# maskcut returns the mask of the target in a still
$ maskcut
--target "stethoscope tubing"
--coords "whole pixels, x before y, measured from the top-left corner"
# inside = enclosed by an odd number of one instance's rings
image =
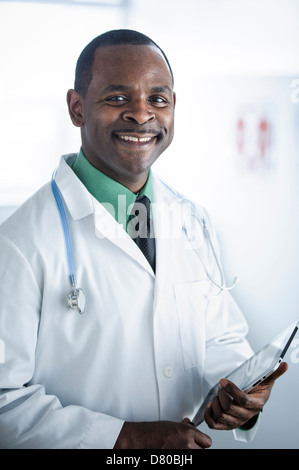
[[[51,180],[52,189],[57,205],[61,219],[63,229],[66,248],[67,257],[69,269],[69,274],[71,285],[76,288],[76,279],[74,263],[73,253],[71,240],[69,227],[65,211],[61,197],[60,192],[56,183],[55,178],[58,169],[55,169],[52,176],[52,182]]]
[[[70,282],[73,289],[71,294],[68,297],[68,303],[70,308],[77,308],[80,313],[84,313],[85,307],[85,296],[84,292],[81,288],[77,288],[77,278],[76,278],[73,252],[68,221],[58,186],[57,185],[55,180],[57,169],[55,169],[52,175],[51,185],[61,219],[64,235],[69,271]],[[193,248],[199,258],[201,263],[208,278],[213,285],[220,290],[217,294],[209,296],[209,298],[214,298],[219,296],[224,291],[229,291],[233,289],[239,280],[238,277],[235,277],[231,286],[224,285],[224,278],[222,269],[216,252],[211,239],[209,231],[206,225],[205,219],[198,213],[198,209],[196,208],[194,203],[191,203],[193,208],[193,215],[197,221],[199,220],[205,238],[212,251],[213,255],[220,277],[220,282],[216,282],[210,274],[203,261],[200,255],[199,249],[195,247]],[[79,298],[80,294],[83,299],[84,305],[82,311],[79,305]],[[182,226],[186,234],[192,245],[192,240],[189,236],[185,226]],[[188,203],[192,202],[190,201],[183,197],[182,200],[188,201]]]

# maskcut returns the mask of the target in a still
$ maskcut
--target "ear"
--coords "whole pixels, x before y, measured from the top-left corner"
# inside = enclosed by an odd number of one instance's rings
[[[83,108],[83,101],[81,95],[71,88],[67,93],[67,101],[69,113],[70,116],[73,124],[77,127],[81,127],[84,123]]]
[[[174,107],[175,109],[176,101],[176,94],[177,93],[173,92],[173,99]]]

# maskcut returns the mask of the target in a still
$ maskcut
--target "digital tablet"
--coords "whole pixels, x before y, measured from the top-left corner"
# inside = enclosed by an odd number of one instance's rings
[[[247,393],[268,377],[276,370],[283,359],[299,327],[299,320],[293,323],[281,333],[271,342],[265,346],[225,377],[234,383],[239,388]],[[207,405],[213,398],[217,392],[218,386],[218,382],[209,392],[192,421],[197,426],[204,421],[204,416]]]

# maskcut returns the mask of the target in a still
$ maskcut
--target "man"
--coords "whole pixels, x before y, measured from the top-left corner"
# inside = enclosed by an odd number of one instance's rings
[[[68,92],[67,99],[72,123],[81,129],[82,147],[79,154],[62,157],[55,181],[63,202],[70,231],[77,282],[86,294],[85,314],[68,309],[66,299],[70,289],[64,235],[52,190],[48,183],[1,226],[1,284],[0,335],[5,345],[5,362],[0,365],[0,447],[31,448],[205,448],[211,446],[211,439],[190,423],[208,388],[252,353],[244,337],[247,331],[246,322],[229,294],[225,292],[214,298],[215,289],[207,277],[204,266],[217,277],[216,264],[208,245],[199,243],[203,264],[199,261],[188,236],[188,212],[183,198],[151,172],[151,166],[173,139],[175,98],[172,72],[165,54],[151,39],[135,31],[119,30],[106,33],[93,40],[83,51],[77,63],[75,89]],[[237,438],[250,439],[256,431],[258,414],[268,399],[275,379],[287,369],[283,364],[273,376],[248,395],[222,379],[218,395],[207,408],[205,419],[210,427],[216,429],[233,429]],[[135,207],[141,197],[153,205],[145,214],[152,217],[151,228],[155,237],[147,237],[152,243],[145,255],[138,243],[145,236],[132,237],[132,222],[138,233],[143,221]],[[180,226],[180,237],[173,234],[173,225]],[[213,244],[216,235],[209,223]]]

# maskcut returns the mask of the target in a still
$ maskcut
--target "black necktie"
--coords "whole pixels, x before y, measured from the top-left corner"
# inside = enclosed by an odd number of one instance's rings
[[[155,273],[155,239],[151,230],[150,205],[150,201],[145,195],[141,195],[136,198],[135,204],[133,208],[132,216],[138,216],[138,221],[135,226],[135,237],[133,234],[132,237],[137,245],[141,250],[151,266]],[[142,203],[144,207],[140,206]]]

